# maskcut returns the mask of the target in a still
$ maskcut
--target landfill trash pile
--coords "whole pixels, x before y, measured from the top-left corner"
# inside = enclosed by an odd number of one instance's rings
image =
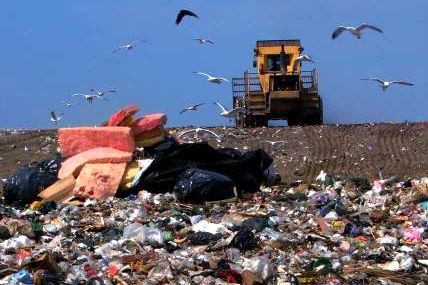
[[[260,191],[231,203],[187,204],[179,203],[173,193],[156,194],[144,191],[123,198],[111,197],[104,200],[89,199],[67,203],[35,202],[27,207],[15,207],[2,203],[0,210],[0,284],[428,284],[428,178],[399,181],[391,179],[373,181],[351,180],[321,173],[318,183],[309,185],[297,182],[286,185],[262,187]]]
[[[403,179],[391,178],[369,179],[356,173],[352,177],[321,171],[308,183],[298,179],[282,182],[275,171],[277,159],[261,149],[216,148],[204,142],[204,137],[198,134],[195,141],[186,141],[165,130],[166,114],[149,114],[137,119],[138,106],[130,105],[120,110],[99,127],[64,128],[58,130],[60,155],[24,166],[2,181],[4,193],[0,203],[0,284],[248,284],[428,284],[428,177]],[[279,144],[268,142],[273,149]]]

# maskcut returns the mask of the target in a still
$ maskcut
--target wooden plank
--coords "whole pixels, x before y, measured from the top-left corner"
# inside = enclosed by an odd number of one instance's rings
[[[75,187],[76,181],[72,174],[66,177],[66,178],[59,180],[49,187],[44,190],[37,195],[44,200],[48,201],[63,202],[73,196],[73,188]]]

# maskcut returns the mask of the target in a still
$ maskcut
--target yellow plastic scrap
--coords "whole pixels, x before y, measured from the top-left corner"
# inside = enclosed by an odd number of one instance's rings
[[[35,201],[30,204],[29,209],[33,211],[39,211],[44,206],[45,202],[43,201]]]
[[[122,178],[120,185],[120,189],[125,190],[127,190],[131,188],[132,182],[135,177],[139,171],[141,167],[139,165],[137,161],[132,161],[134,162],[129,163]]]
[[[337,220],[339,221],[332,221],[331,224],[333,228],[340,228],[345,227],[345,223],[343,221]]]

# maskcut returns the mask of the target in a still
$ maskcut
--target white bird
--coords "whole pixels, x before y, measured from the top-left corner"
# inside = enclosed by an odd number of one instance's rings
[[[111,52],[114,53],[115,53],[123,49],[129,50],[133,49],[134,45],[138,43],[144,43],[147,41],[141,40],[138,40],[134,41],[128,44],[121,46]]]
[[[228,79],[221,77],[215,77],[210,75],[206,73],[200,72],[195,72],[193,73],[203,75],[208,77],[207,81],[211,82],[212,83],[220,84],[224,81],[229,81]]]
[[[368,80],[375,81],[381,84],[380,86],[384,92],[391,84],[399,84],[409,86],[411,86],[415,84],[403,81],[386,81],[376,78],[367,78],[365,79],[360,79],[363,80]]]
[[[194,132],[194,138],[198,141],[202,140],[204,137],[212,135],[218,142],[221,142],[221,140],[220,136],[215,133],[214,132],[207,129],[199,128],[200,127],[193,129],[184,131],[178,134],[177,137],[177,138],[181,139],[187,135]]]
[[[50,112],[51,117],[50,115],[50,120],[56,124],[62,119],[63,113],[59,114],[61,116],[55,115],[57,114],[53,111]]]
[[[229,111],[224,106],[217,102],[214,102],[214,104],[218,105],[220,108],[222,112],[220,114],[221,116],[228,117],[235,117],[237,114],[242,113],[246,113],[247,111],[245,108],[241,107],[237,107]]]
[[[24,151],[27,152],[29,151],[29,148],[26,146],[24,146]]]
[[[343,31],[348,31],[354,36],[359,39],[361,38],[362,34],[362,30],[363,30],[368,28],[383,34],[383,31],[377,27],[364,23],[357,27],[350,27],[340,26],[335,29],[332,35],[332,39],[336,39]]]
[[[200,41],[199,42],[200,44],[211,43],[209,44],[214,44],[214,42],[208,39],[200,38],[198,38],[194,40]]]
[[[312,56],[304,54],[299,56],[295,59],[293,67],[293,71],[294,70],[296,69],[297,65],[298,64],[304,61],[306,61],[310,62],[315,63],[311,57]]]
[[[263,141],[261,142],[267,143],[271,145],[271,151],[272,151],[274,155],[277,150],[278,150],[279,146],[286,143],[285,141]]]
[[[79,103],[72,102],[62,101],[61,101],[65,106],[70,107],[73,105],[77,105],[75,104],[79,105]]]
[[[103,99],[107,101],[108,101],[107,99],[95,94],[87,94],[75,93],[77,94],[72,94],[72,96],[80,96],[87,100],[91,105],[93,101],[95,99]]]
[[[188,107],[179,112],[179,114],[181,114],[187,111],[193,110],[191,111],[196,111],[198,107],[204,104],[205,103],[198,103],[200,104],[195,104]]]
[[[90,91],[98,93],[96,94],[101,97],[105,95],[105,93],[112,93],[117,91],[113,90],[110,90],[100,91],[94,88],[91,88]]]
[[[326,178],[327,174],[327,173],[322,170],[321,170],[319,174],[316,178],[316,181],[319,181],[324,182]]]
[[[269,143],[272,147],[276,147],[278,145],[287,143],[284,141],[264,141],[262,142]]]

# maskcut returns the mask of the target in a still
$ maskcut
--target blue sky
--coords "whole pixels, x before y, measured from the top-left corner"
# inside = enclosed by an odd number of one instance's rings
[[[325,123],[345,123],[421,121],[428,119],[427,73],[428,59],[427,27],[428,23],[428,1],[416,0],[378,0],[374,1],[312,0],[289,1],[285,0],[154,0],[150,1],[136,0],[46,0],[40,1],[0,0],[0,29],[2,37],[0,48],[1,115],[0,128],[50,128],[55,127],[49,119],[49,111],[64,112],[64,117],[58,127],[95,125],[104,121],[116,110],[130,103],[137,103],[141,107],[140,114],[163,112],[168,114],[168,126],[201,125],[229,125],[229,120],[218,115],[219,109],[211,103],[216,100],[231,108],[231,84],[210,84],[201,76],[192,71],[202,71],[227,78],[240,77],[246,69],[252,69],[252,53],[256,40],[273,39],[300,39],[306,53],[312,56],[320,72],[320,88],[324,103]],[[358,40],[345,33],[333,42],[330,35],[337,25],[357,26],[364,21],[382,28],[385,34],[366,31],[362,39]],[[70,97],[74,93],[87,93],[91,87],[118,90],[113,94],[108,94],[109,101],[96,101],[91,105],[78,97]],[[359,80],[367,77],[377,77],[389,80],[401,79],[413,82],[414,87],[394,86],[384,92],[373,82]],[[133,51],[123,51],[112,55],[112,49],[137,39],[145,39],[146,43],[135,47]],[[199,15],[199,19],[185,18],[179,27],[174,22],[179,9],[189,9]],[[198,112],[189,112],[179,115],[179,111],[190,103],[206,102]],[[216,44],[199,45],[194,39],[201,37],[211,38]],[[80,102],[80,106],[64,107],[61,100]],[[308,70],[314,65],[306,64]]]

